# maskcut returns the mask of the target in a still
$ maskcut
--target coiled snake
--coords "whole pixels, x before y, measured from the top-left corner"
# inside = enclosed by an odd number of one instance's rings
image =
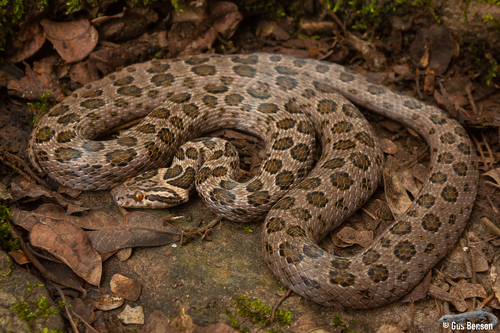
[[[63,185],[84,190],[106,190],[142,172],[165,166],[175,154],[177,164],[164,172],[149,171],[138,180],[140,191],[121,193],[127,186],[112,190],[116,200],[125,199],[149,207],[173,204],[178,189],[187,191],[194,180],[206,204],[219,214],[235,221],[256,221],[266,216],[262,233],[263,254],[268,265],[281,282],[297,293],[322,305],[357,308],[377,307],[397,299],[410,291],[451,248],[465,227],[477,193],[478,169],[476,153],[464,128],[440,110],[382,86],[370,83],[363,77],[337,64],[276,54],[253,54],[249,55],[203,55],[170,60],[156,60],[131,66],[77,90],[54,108],[41,120],[31,137],[28,150],[32,164]],[[402,216],[367,248],[353,257],[343,258],[328,254],[317,246],[317,242],[365,202],[375,189],[381,177],[383,156],[376,136],[358,110],[337,92],[369,109],[403,123],[419,132],[430,145],[431,159],[430,172],[419,196]],[[192,146],[179,148],[185,142],[218,128],[235,128],[260,136],[266,143],[266,158],[257,176],[243,185],[232,180],[238,167],[234,159],[234,148],[218,139],[200,139]],[[105,141],[92,141],[96,136],[119,124],[146,115],[142,122],[116,139]],[[310,174],[315,133],[321,143],[322,155]],[[209,163],[198,166],[203,158]],[[184,165],[189,159],[196,163]]]

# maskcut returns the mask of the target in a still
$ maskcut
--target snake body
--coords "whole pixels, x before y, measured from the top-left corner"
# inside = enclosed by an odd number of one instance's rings
[[[191,168],[183,165],[161,175],[160,181],[181,189],[194,180],[203,200],[218,214],[236,221],[255,221],[265,217],[262,242],[265,261],[281,282],[297,293],[322,305],[357,308],[377,307],[397,299],[410,291],[453,246],[464,228],[477,194],[478,170],[477,157],[468,135],[461,125],[439,109],[379,85],[369,83],[364,77],[336,64],[275,54],[197,56],[168,60],[155,60],[126,68],[78,90],[55,107],[40,121],[29,142],[29,156],[33,165],[64,185],[83,190],[106,190],[144,171],[166,166],[174,155],[187,160],[195,155],[180,145],[209,131],[221,128],[235,128],[260,136],[266,143],[266,158],[257,176],[243,185],[232,180],[237,165],[224,159],[231,157],[234,151],[223,144],[211,152],[206,164],[195,174]],[[344,258],[328,254],[316,245],[322,238],[363,204],[375,189],[381,177],[383,155],[375,135],[359,111],[343,96],[369,109],[403,123],[419,132],[429,144],[431,155],[430,172],[419,196],[402,216],[367,248],[353,257]],[[145,115],[145,120],[115,140],[93,141],[96,136],[121,123]],[[153,193],[138,198],[151,206],[164,203],[169,199]],[[315,135],[319,139],[322,149],[321,157],[310,173]],[[164,185],[149,178],[151,171],[140,181],[159,191],[165,190]],[[113,189],[115,197],[123,195],[118,189]]]

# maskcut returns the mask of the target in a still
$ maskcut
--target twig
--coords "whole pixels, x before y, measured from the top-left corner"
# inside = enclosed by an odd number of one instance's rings
[[[486,139],[483,131],[481,131],[481,135],[482,135],[483,142],[487,149],[490,157],[490,161],[491,165],[486,169],[493,169],[494,165],[494,156],[490,147],[487,140]]]
[[[37,182],[50,190],[50,186],[44,181],[40,178],[34,173],[26,162],[17,156],[9,153],[9,152],[0,149],[0,153],[6,157],[4,158],[0,156],[0,160],[4,163],[29,180],[33,182]],[[21,165],[26,172],[23,171],[12,163],[8,162],[6,159],[14,160],[17,163]]]
[[[70,310],[73,314],[75,316],[83,323],[93,332],[96,333],[100,333],[96,330],[80,316],[74,311],[72,310]]]
[[[21,236],[18,233],[14,225],[13,225],[8,218],[7,221],[10,227],[10,234],[13,239],[19,239],[20,247],[24,254],[27,258],[38,270],[43,277],[48,280],[54,281],[58,283],[59,279],[50,272],[44,268],[33,254],[29,250]]]
[[[482,223],[495,235],[500,237],[500,229],[492,222],[486,217],[482,217],[481,220]]]
[[[70,321],[71,326],[74,333],[79,333],[79,331],[71,315],[67,300],[64,293],[63,292],[59,286],[58,286],[54,283],[50,282],[50,283],[59,293],[64,303],[65,310],[69,321]]]
[[[468,96],[469,102],[470,103],[474,114],[478,114],[476,106],[471,92],[471,86],[469,83],[465,88],[466,92]]]
[[[273,308],[273,309],[270,321],[272,322],[274,321],[275,313],[280,304],[288,297],[291,292],[291,289],[288,289],[285,293],[277,302]]]
[[[484,166],[488,166],[488,164],[486,160],[486,158],[482,150],[481,146],[479,142],[476,138],[475,136],[472,136],[473,139],[482,158]]]

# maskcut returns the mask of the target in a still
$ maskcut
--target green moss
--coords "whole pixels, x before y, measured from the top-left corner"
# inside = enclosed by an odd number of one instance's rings
[[[409,7],[420,8],[428,7],[434,13],[434,4],[432,0],[399,0],[393,1],[371,0],[324,0],[323,3],[330,9],[336,13],[342,14],[348,28],[360,30],[372,29],[373,30],[377,29],[380,25],[387,21],[387,17],[393,12],[398,11],[406,11]],[[433,14],[435,19],[439,24],[440,20],[437,15]]]
[[[25,10],[23,0],[0,0],[0,51],[4,51],[6,39],[9,34],[13,34],[12,28],[22,19]]]
[[[28,302],[20,302],[14,305],[13,307],[16,312],[20,318],[26,321],[29,321],[35,318],[42,317],[48,319],[51,314],[57,314],[57,311],[51,308],[46,297],[44,296],[40,300],[32,302],[26,303]]]
[[[259,300],[251,301],[247,299],[248,295],[243,296],[239,296],[234,302],[237,309],[234,315],[230,310],[226,310],[226,315],[227,315],[231,326],[240,332],[245,333],[249,332],[247,327],[244,326],[237,321],[236,316],[243,318],[243,320],[251,321],[258,324],[263,329],[269,329],[265,332],[272,333],[277,333],[282,332],[280,329],[272,326],[281,326],[288,325],[291,321],[291,311],[284,311],[280,310],[275,312],[274,321],[271,323],[272,307],[262,303]]]
[[[183,12],[183,10],[180,5],[179,2],[179,0],[171,0],[171,3],[173,7],[176,11]]]
[[[8,252],[17,250],[20,248],[18,239],[13,240],[10,235],[10,226],[7,222],[7,218],[11,216],[11,214],[9,210],[4,204],[0,202],[0,248],[3,250]]]
[[[332,324],[333,327],[341,327],[346,328],[342,331],[345,333],[357,333],[356,331],[348,329],[356,323],[356,321],[353,317],[347,324],[342,321],[337,313],[335,313],[333,314],[334,318]]]
[[[29,124],[33,127],[36,127],[37,123],[39,122],[40,118],[39,116],[41,116],[47,112],[49,108],[48,100],[49,94],[42,94],[40,102],[36,102],[34,103],[28,102],[27,104],[38,111],[34,117],[33,118],[31,123]]]

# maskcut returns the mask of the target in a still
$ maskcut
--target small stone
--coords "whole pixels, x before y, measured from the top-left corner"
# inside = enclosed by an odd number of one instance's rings
[[[138,306],[134,308],[130,307],[130,305],[126,305],[124,311],[119,314],[118,315],[118,319],[119,319],[125,324],[136,324],[143,325],[145,321],[144,320],[144,311],[142,306]]]
[[[128,278],[124,276],[119,274],[115,274],[112,278],[110,284],[111,291],[117,295],[125,299],[132,301],[136,301],[139,297],[141,293],[141,286],[136,280]]]

